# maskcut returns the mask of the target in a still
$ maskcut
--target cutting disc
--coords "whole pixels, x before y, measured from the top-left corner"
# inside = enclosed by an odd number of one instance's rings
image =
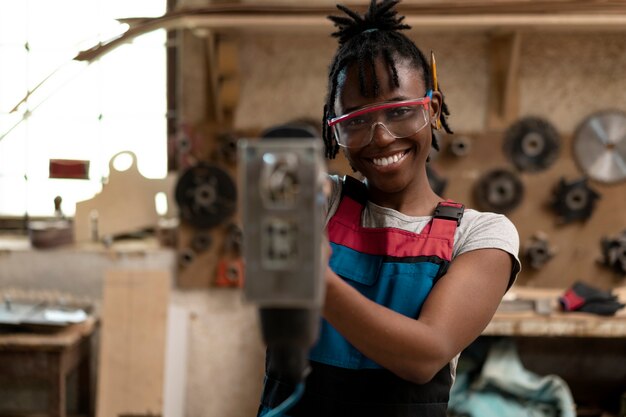
[[[504,153],[513,164],[521,171],[534,172],[545,170],[555,161],[559,153],[560,147],[560,137],[555,127],[546,120],[536,117],[525,117],[512,124],[506,131],[503,146]]]
[[[553,196],[552,207],[560,217],[563,223],[568,223],[578,220],[584,221],[590,218],[595,208],[596,202],[600,198],[600,194],[588,186],[587,182],[587,178],[583,178],[575,180],[567,181],[562,177],[553,190]]]
[[[619,111],[603,111],[590,116],[581,123],[576,131],[573,144],[574,157],[581,170],[590,178],[599,182],[614,183],[626,180],[626,113]]]
[[[204,229],[213,227],[223,222],[235,212],[237,198],[236,185],[227,172],[215,166],[201,162],[185,171],[178,180],[175,191],[175,197],[178,205],[181,218],[197,228]]]
[[[476,202],[481,209],[498,213],[507,213],[515,208],[521,203],[524,193],[524,186],[519,177],[514,173],[506,169],[495,169],[484,174],[475,185],[474,191],[474,195]]]

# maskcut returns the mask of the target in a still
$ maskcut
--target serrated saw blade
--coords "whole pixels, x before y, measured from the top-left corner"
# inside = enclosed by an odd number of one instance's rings
[[[614,183],[626,180],[626,113],[619,111],[603,111],[590,116],[581,123],[576,131],[573,143],[574,158],[582,171],[591,179],[606,183]]]

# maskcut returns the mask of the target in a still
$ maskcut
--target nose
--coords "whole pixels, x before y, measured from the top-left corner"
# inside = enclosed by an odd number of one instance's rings
[[[371,138],[370,142],[374,142],[378,147],[384,147],[388,145],[396,139],[394,135],[393,136],[382,122],[377,122],[372,125]]]

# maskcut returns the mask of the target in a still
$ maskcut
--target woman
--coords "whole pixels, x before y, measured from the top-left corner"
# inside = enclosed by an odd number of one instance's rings
[[[347,15],[330,17],[339,30],[332,35],[339,39],[339,46],[329,70],[329,89],[324,113],[326,156],[333,159],[341,148],[354,170],[362,174],[365,180],[331,177],[332,187],[329,203],[327,230],[332,252],[326,272],[326,293],[321,334],[309,357],[311,366],[303,396],[286,414],[292,417],[307,416],[445,416],[449,394],[459,353],[480,334],[489,322],[507,289],[511,286],[520,268],[517,257],[519,241],[515,227],[502,215],[467,210],[460,204],[443,200],[430,187],[425,171],[431,146],[437,146],[432,130],[442,127],[451,133],[446,120],[447,109],[437,85],[433,70],[415,44],[399,32],[407,27],[394,9],[399,0],[373,1],[363,16],[343,6],[337,6]],[[259,415],[264,415],[287,399],[295,388],[276,375],[267,374]]]

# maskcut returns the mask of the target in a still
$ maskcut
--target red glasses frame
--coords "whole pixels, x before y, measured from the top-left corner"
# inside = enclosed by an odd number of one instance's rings
[[[346,114],[328,120],[328,126],[331,127],[339,123],[350,119],[373,111],[382,110],[410,105],[419,105],[417,104],[425,105],[426,110],[428,110],[428,103],[430,103],[432,99],[432,89],[427,95],[421,98],[402,101],[398,101],[378,103],[366,106]]]

